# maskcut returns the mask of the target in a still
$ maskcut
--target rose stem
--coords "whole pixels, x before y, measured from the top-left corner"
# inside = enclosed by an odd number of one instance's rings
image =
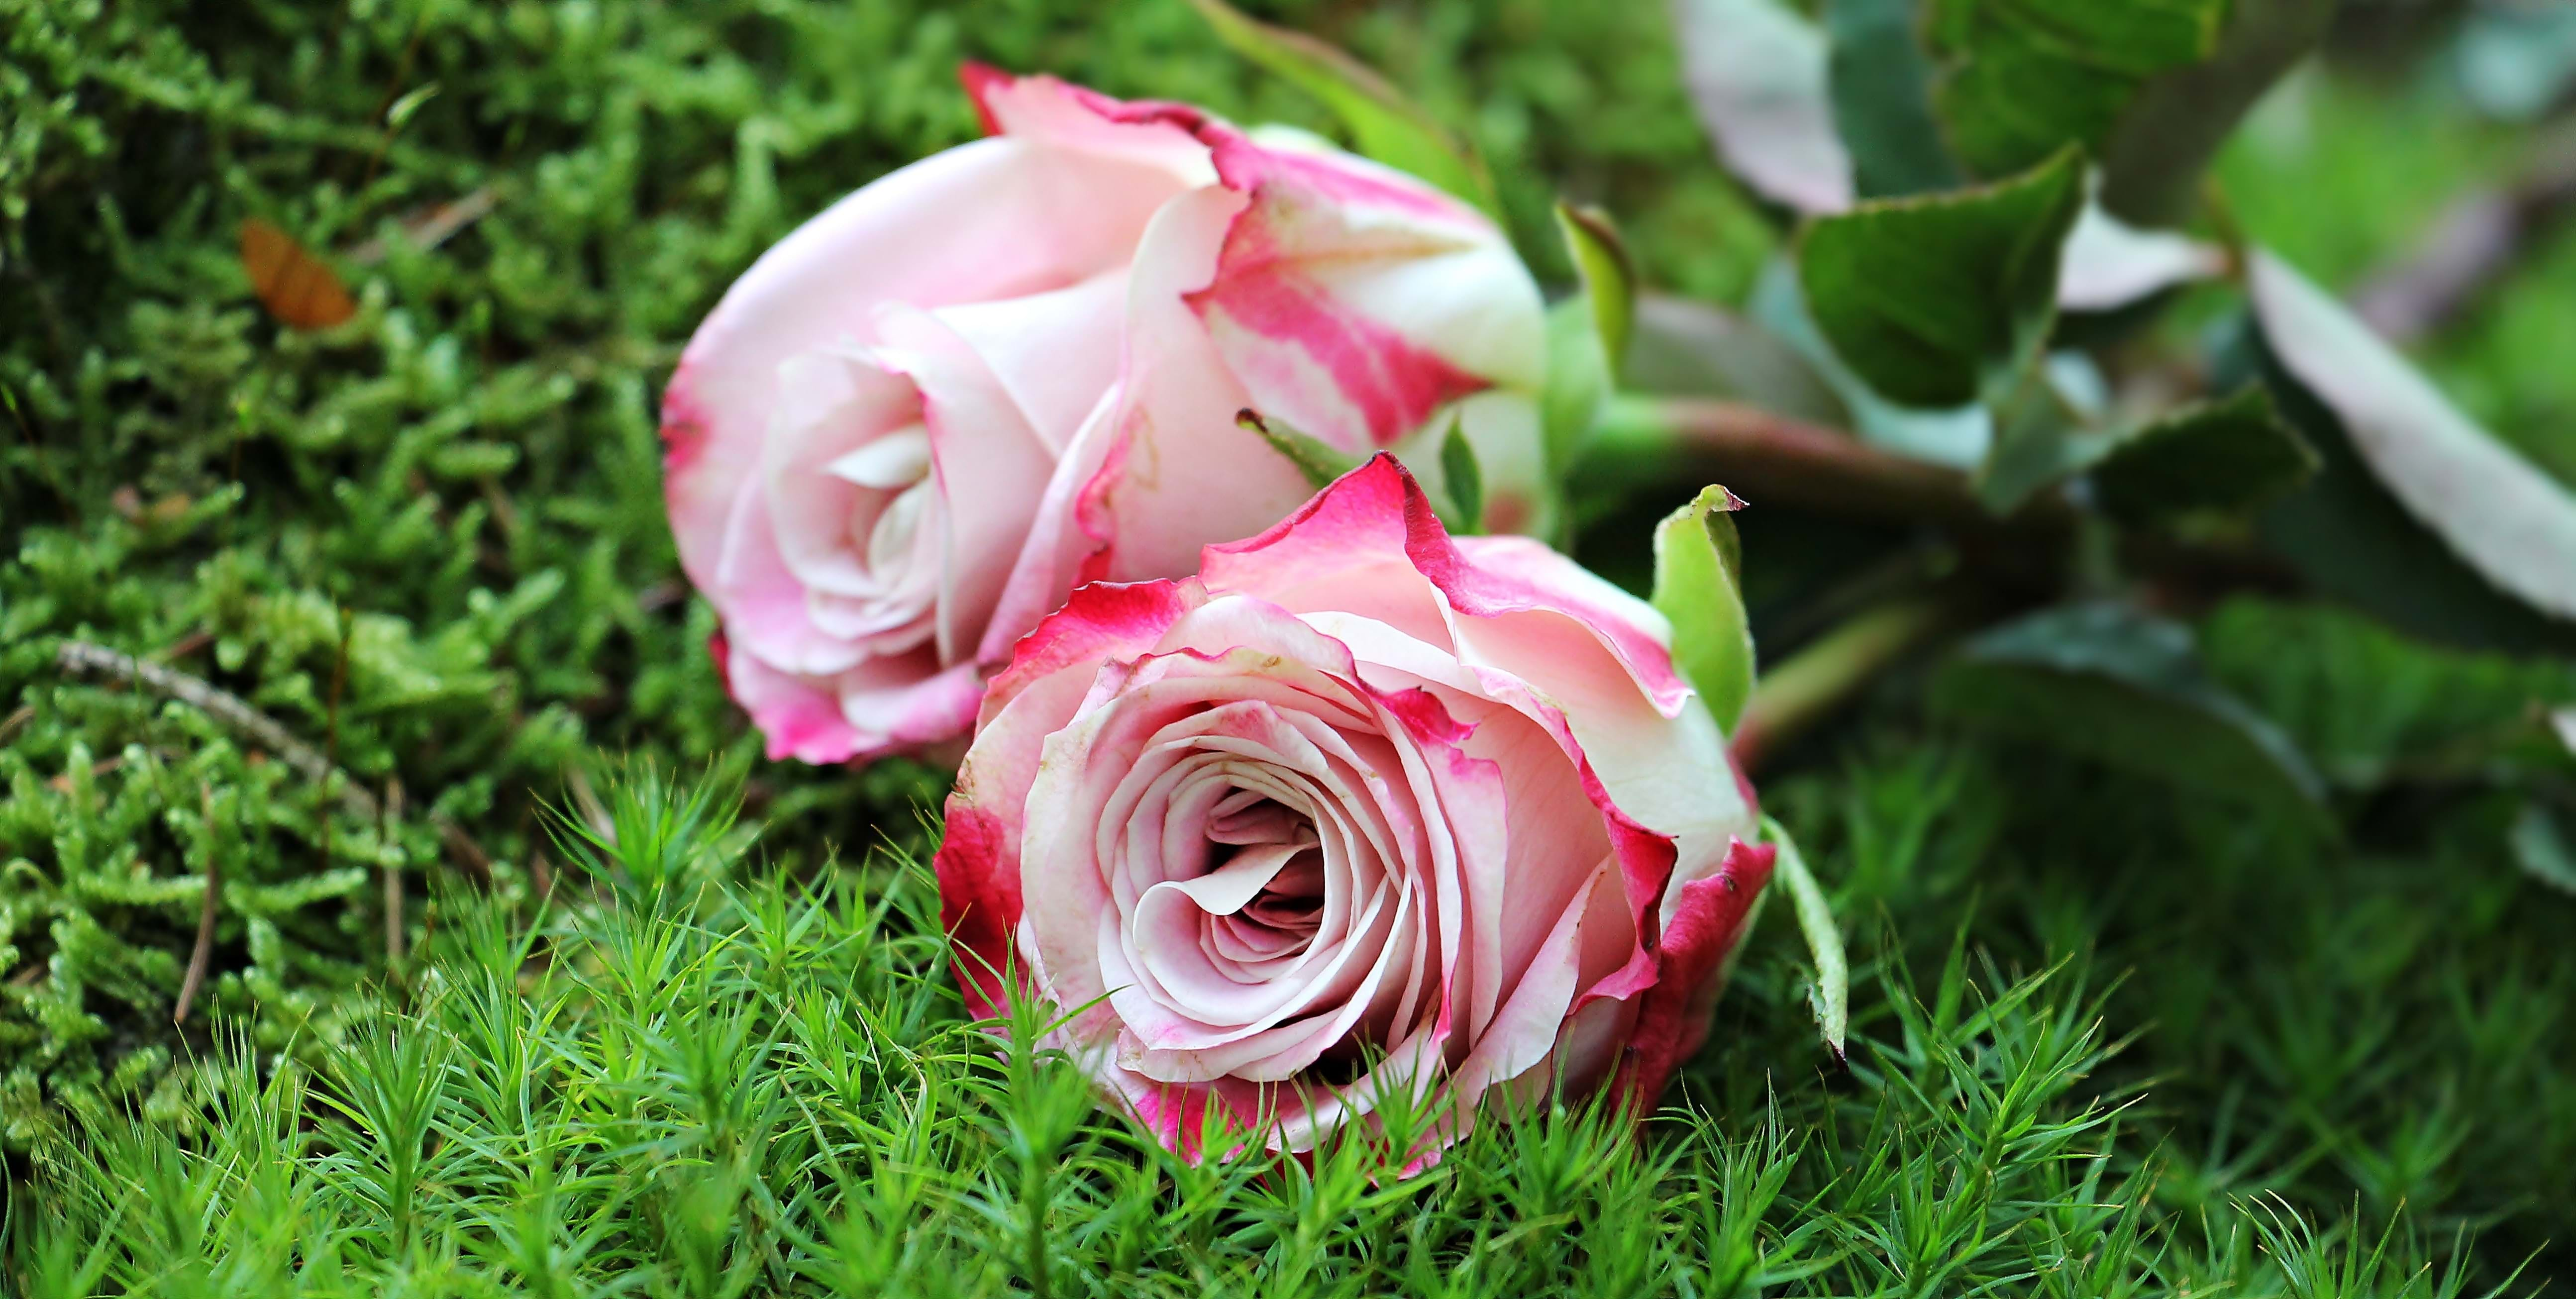
[[[1935,524],[1972,533],[2059,531],[2071,525],[2072,513],[2061,496],[2046,493],[2011,518],[1998,518],[1978,500],[1963,472],[1879,450],[1842,431],[1722,399],[1628,396],[1613,402],[1585,459],[1625,481],[1641,482],[1673,478],[1683,466],[1719,481],[1757,505],[1771,501],[1844,516],[1892,522]]]
[[[1964,619],[1969,612],[1957,595],[1917,592],[1873,605],[1761,674],[1729,744],[1738,764],[1749,772],[1773,752],[1803,734],[1857,694],[1866,683],[1906,653]]]

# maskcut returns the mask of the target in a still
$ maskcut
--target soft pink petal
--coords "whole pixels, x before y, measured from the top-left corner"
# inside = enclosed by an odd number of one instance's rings
[[[885,301],[929,307],[1035,293],[1073,285],[1126,263],[1152,213],[1187,184],[1152,162],[1022,140],[993,138],[946,151],[890,174],[840,201],[770,249],[733,285],[684,350],[665,395],[666,496],[684,567],[702,588],[713,573],[726,520],[744,488],[773,413],[777,365],[794,355],[841,341],[873,342],[872,312]]]
[[[878,315],[883,363],[905,371],[919,387],[941,501],[940,580],[935,606],[938,649],[944,663],[972,657],[1017,560],[1053,468],[1054,455],[981,355],[948,324],[924,311],[889,303]]]

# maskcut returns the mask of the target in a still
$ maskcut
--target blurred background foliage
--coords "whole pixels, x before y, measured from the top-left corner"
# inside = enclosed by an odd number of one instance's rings
[[[220,1087],[230,1047],[336,1075],[440,982],[426,955],[496,912],[524,916],[565,864],[540,809],[616,803],[618,758],[739,783],[762,844],[739,872],[819,877],[885,836],[916,847],[941,774],[900,762],[857,774],[764,763],[703,654],[713,617],[682,584],[661,515],[654,401],[687,331],[752,256],[841,193],[976,129],[953,72],[963,58],[1330,130],[1317,106],[1223,51],[1185,0],[1067,1],[569,3],[0,0],[0,1071],[12,1199],[129,1157],[98,1153],[130,1115],[183,1142],[242,1121]],[[1765,795],[1836,891],[1864,969],[1857,1037],[1901,1057],[1902,978],[1936,981],[1955,933],[2012,976],[2075,960],[2094,991],[2049,993],[2050,1013],[2094,1014],[2122,1052],[2052,1083],[2051,1098],[2136,1100],[2110,1149],[2130,1197],[2222,1278],[2231,1212],[2263,1192],[2355,1239],[2398,1217],[2435,1254],[2465,1239],[2465,1278],[2575,1281],[2576,869],[2556,878],[2529,809],[2572,796],[2535,709],[2576,702],[2566,660],[2426,644],[2269,580],[2182,602],[2204,672],[2316,771],[2324,819],[2065,754],[1979,721],[1965,659],[1927,653],[1878,679],[1859,708],[1771,756]],[[1476,142],[1541,280],[1569,283],[1550,208],[1562,195],[1615,213],[1650,290],[1741,305],[1787,240],[1785,221],[1720,168],[1691,112],[1664,7],[1519,0],[1248,4],[1363,57]],[[2566,128],[2558,92],[2501,120],[2466,5],[2352,4],[2323,51],[2264,99],[2214,170],[2234,218],[2328,288],[2357,291],[2411,257],[2459,201],[2546,174]],[[2576,474],[2576,234],[2539,220],[2497,282],[2425,325],[2412,352],[2461,406],[2564,483]],[[1777,923],[1760,939],[1690,1084],[1722,1135],[1751,1140],[1769,1102],[1816,1140],[1885,1140],[1865,1105],[1935,1065],[1858,1052],[1859,1075],[1826,1078],[1806,1031],[1796,938]],[[1742,515],[1750,601],[1766,664],[1816,640],[1912,530],[1764,503]],[[283,328],[252,291],[237,233],[249,217],[272,222],[346,279],[355,314],[318,331]],[[1697,485],[1593,500],[1585,558],[1630,581],[1644,576],[1617,545]],[[2199,361],[2227,311],[2186,294],[2137,344]],[[223,691],[285,732],[299,754],[153,682],[174,673]],[[202,988],[174,1026],[207,897],[215,900]],[[1838,1221],[1909,1231],[1893,1189]],[[66,666],[68,643],[116,650],[149,671]],[[1501,1199],[1440,1229],[1471,1234],[1522,1219]],[[1892,1121],[1934,1122],[1947,1094],[1927,1082]],[[2022,1191],[2078,1206],[2101,1188],[2031,1181]],[[1936,1142],[1909,1148],[1909,1177],[1943,1174]]]

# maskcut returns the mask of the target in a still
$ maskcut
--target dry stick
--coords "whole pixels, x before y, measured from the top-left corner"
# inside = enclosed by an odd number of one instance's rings
[[[173,1024],[184,1024],[209,968],[217,916],[221,875],[210,786],[201,780],[201,815],[206,828],[207,857],[205,882],[198,931],[173,1014]]]
[[[2356,311],[2383,336],[2403,345],[2431,333],[2509,271],[2515,260],[2576,210],[2576,123],[2558,128],[2538,144],[2509,184],[2473,191],[2450,204],[2425,238],[2402,259],[2373,273],[2353,297]]]
[[[70,640],[59,645],[57,663],[66,672],[106,676],[123,683],[139,684],[190,705],[251,738],[310,782],[327,787],[337,783],[341,805],[349,815],[365,821],[379,818],[378,801],[362,786],[345,778],[334,781],[336,769],[323,753],[293,736],[282,726],[235,695],[194,676],[90,642]],[[430,820],[480,884],[490,886],[490,859],[452,819],[434,811]]]
[[[405,957],[404,896],[397,851],[381,866],[388,970],[398,970]],[[383,803],[384,817],[379,823],[379,838],[388,844],[392,843],[393,827],[402,817],[404,800],[403,787],[399,779],[389,779]]]

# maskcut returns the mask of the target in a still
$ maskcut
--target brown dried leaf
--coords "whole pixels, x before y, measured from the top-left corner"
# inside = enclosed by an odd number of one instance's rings
[[[274,318],[292,328],[307,330],[327,328],[345,322],[355,314],[356,304],[338,274],[275,224],[257,216],[245,218],[240,228],[240,256],[253,288]]]

